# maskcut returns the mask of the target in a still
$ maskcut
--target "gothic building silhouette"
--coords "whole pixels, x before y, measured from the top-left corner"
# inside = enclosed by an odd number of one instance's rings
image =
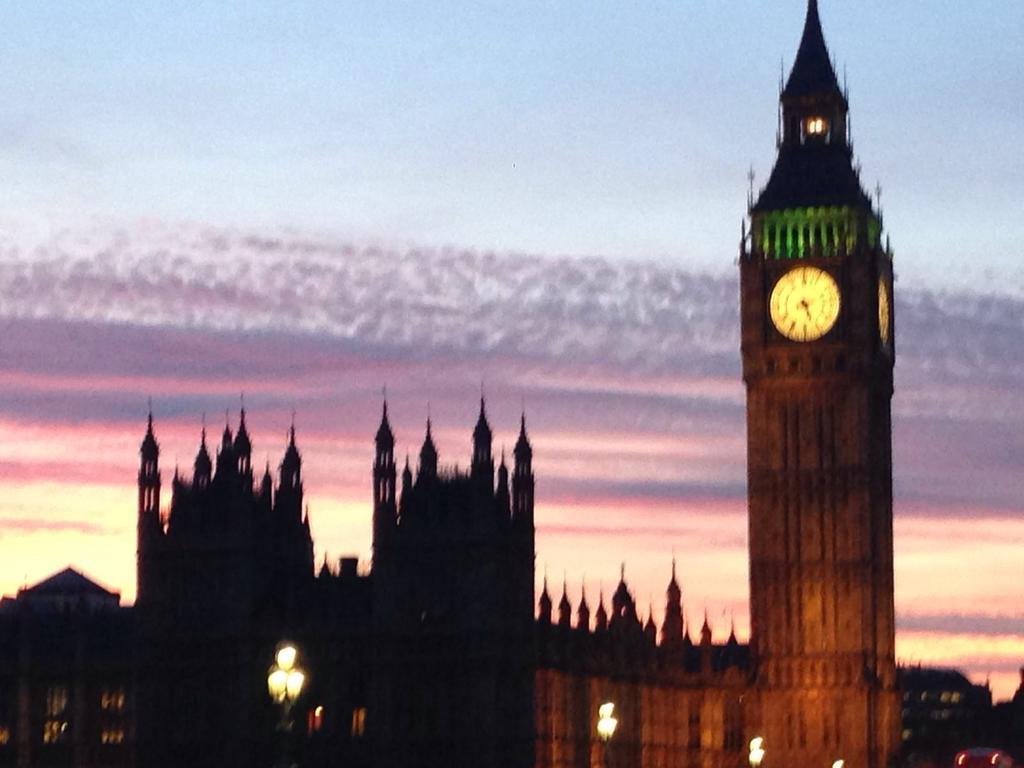
[[[22,594],[0,613],[0,657],[19,660],[0,669],[0,765],[268,766],[274,761],[276,710],[266,693],[265,671],[281,638],[295,640],[312,675],[297,712],[293,746],[300,766],[559,768],[642,766],[646,768],[743,768],[750,738],[764,737],[766,766],[828,766],[841,759],[848,768],[888,768],[897,752],[900,714],[894,660],[891,414],[894,349],[891,251],[882,239],[882,216],[861,186],[850,145],[847,95],[838,84],[823,37],[816,0],[810,0],[798,56],[780,97],[779,156],[765,188],[751,199],[739,257],[743,376],[747,394],[751,641],[715,644],[706,618],[701,628],[687,627],[675,568],[667,575],[663,625],[642,619],[624,573],[607,602],[603,594],[571,604],[564,585],[556,608],[547,581],[534,601],[534,466],[525,415],[510,463],[495,461],[484,401],[471,437],[469,471],[442,469],[428,422],[415,473],[407,460],[400,473],[385,402],[372,465],[373,563],[365,573],[350,559],[316,568],[303,498],[302,461],[293,427],[279,467],[256,478],[245,411],[212,451],[203,432],[190,478],[175,473],[166,505],[152,415],[142,443],[139,476],[137,602],[128,610],[79,575],[65,573]],[[598,707],[614,701],[620,727],[607,745],[596,737]]]

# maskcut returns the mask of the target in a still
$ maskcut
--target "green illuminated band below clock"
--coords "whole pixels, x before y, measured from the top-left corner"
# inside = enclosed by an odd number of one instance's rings
[[[810,342],[821,338],[830,331],[838,319],[841,302],[839,287],[834,278],[828,273],[815,267],[803,266],[788,271],[777,281],[771,293],[769,309],[771,319],[776,329],[788,339],[800,342]]]

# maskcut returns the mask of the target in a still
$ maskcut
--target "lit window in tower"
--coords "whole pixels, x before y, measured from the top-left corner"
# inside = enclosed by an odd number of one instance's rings
[[[806,120],[805,125],[805,131],[808,136],[822,136],[826,134],[828,129],[828,122],[822,117],[811,117]]]

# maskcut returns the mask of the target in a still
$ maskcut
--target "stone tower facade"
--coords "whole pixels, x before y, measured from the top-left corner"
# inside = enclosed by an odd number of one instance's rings
[[[747,392],[750,574],[752,637],[758,724],[772,765],[831,765],[842,758],[846,765],[883,768],[897,749],[899,716],[894,651],[891,399],[893,392],[892,252],[882,240],[882,215],[862,189],[850,142],[847,96],[839,86],[824,39],[816,0],[810,0],[802,42],[781,96],[778,158],[767,184],[750,206],[750,235],[745,234],[740,258],[743,373]]]

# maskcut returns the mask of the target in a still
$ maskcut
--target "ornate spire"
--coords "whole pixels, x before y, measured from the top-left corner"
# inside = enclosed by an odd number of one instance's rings
[[[827,95],[842,95],[825,40],[820,19],[817,0],[809,0],[802,38],[794,64],[782,95],[786,98],[797,98]]]
[[[301,481],[301,457],[296,446],[296,432],[293,412],[292,422],[288,434],[288,442],[281,465],[281,485],[285,488],[298,488]]]
[[[150,401],[147,419],[147,427],[145,435],[141,445],[141,453],[144,461],[148,459],[156,461],[159,451],[158,445],[155,439],[153,419],[152,405]]]
[[[438,460],[438,453],[432,438],[432,425],[429,415],[426,424],[426,432],[420,453],[420,463],[419,472],[421,476],[426,476],[431,477],[436,475]]]
[[[240,410],[240,420],[238,429],[234,441],[234,451],[236,455],[238,464],[238,469],[240,473],[247,474],[251,472],[251,456],[252,446],[247,429],[246,422],[246,414],[243,398]]]
[[[585,579],[581,586],[581,597],[577,612],[577,617],[576,628],[589,632],[590,624],[590,610],[587,602],[585,588]]]
[[[394,444],[394,435],[389,422],[387,400],[384,399],[382,409],[382,417],[375,439],[378,450],[385,448],[393,448]]]
[[[514,450],[514,454],[518,463],[522,460],[529,460],[532,456],[532,449],[527,434],[525,423],[525,411],[521,416],[521,425],[520,432]]]
[[[209,482],[212,470],[212,461],[207,447],[206,438],[205,415],[204,416],[204,423],[201,432],[201,440],[199,449],[194,462],[194,483],[201,488],[206,486]]]
[[[479,439],[485,439],[490,440],[493,435],[486,416],[486,411],[485,398],[481,395],[479,413],[477,422],[474,431],[474,438]]]
[[[606,631],[608,628],[608,617],[604,602],[603,585],[602,583],[599,592],[599,602],[595,617],[595,631],[600,632]]]
[[[571,625],[571,604],[568,597],[567,590],[567,579],[563,577],[563,591],[559,606],[558,624],[562,627],[569,628]]]
[[[649,644],[655,645],[657,640],[657,628],[653,618],[653,605],[649,605],[649,610],[647,622],[645,623],[644,630],[645,637]]]
[[[544,576],[542,592],[539,601],[539,617],[541,622],[547,624],[551,624],[552,614],[552,602],[548,590],[547,575]]]

